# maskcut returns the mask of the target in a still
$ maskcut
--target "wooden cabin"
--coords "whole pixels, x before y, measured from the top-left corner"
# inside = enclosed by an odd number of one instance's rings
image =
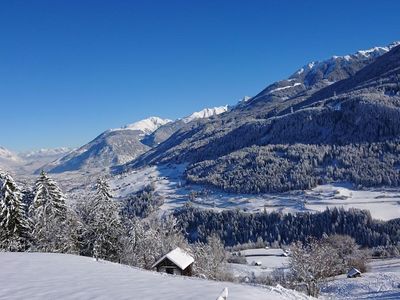
[[[192,276],[193,272],[193,268],[194,258],[182,249],[178,247],[168,253],[162,257],[154,264],[153,264],[152,268],[157,270],[157,272],[160,272],[175,275]]]

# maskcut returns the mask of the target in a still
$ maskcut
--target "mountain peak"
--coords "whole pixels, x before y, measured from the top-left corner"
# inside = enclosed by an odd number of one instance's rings
[[[208,118],[212,116],[220,114],[225,112],[228,111],[228,105],[223,106],[210,108],[206,108],[200,111],[192,113],[192,114],[182,119],[182,120],[184,123],[188,123],[192,121],[197,119]]]
[[[356,61],[362,61],[367,60],[374,59],[388,52],[393,48],[400,45],[400,41],[396,41],[386,46],[379,46],[373,47],[369,49],[364,50],[360,50],[352,54],[339,56],[335,55],[328,59],[320,61],[313,61],[305,65],[294,73],[290,78],[292,79],[296,79],[300,77],[305,78],[309,73],[324,72],[324,77],[328,77],[329,74],[335,70],[337,65],[341,65],[342,66],[347,65],[351,62]]]
[[[150,134],[156,130],[160,127],[172,121],[168,119],[164,119],[157,117],[153,116],[136,122],[131,124],[126,125],[121,128],[115,130],[134,130],[141,131],[146,134]]]

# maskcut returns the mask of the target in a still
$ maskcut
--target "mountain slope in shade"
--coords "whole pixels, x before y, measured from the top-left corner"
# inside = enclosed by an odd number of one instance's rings
[[[199,160],[190,166],[186,173],[191,182],[216,186],[225,190],[241,193],[279,192],[295,189],[310,189],[317,185],[336,181],[353,183],[357,187],[400,186],[400,46],[397,46],[349,78],[328,86],[310,97],[273,117],[249,122],[234,130],[229,136],[225,136],[202,149],[210,156]],[[198,159],[193,151],[191,158]]]
[[[319,183],[341,180],[372,187],[381,185],[400,186],[400,176],[398,172],[397,141],[400,136],[400,46],[391,47],[389,52],[381,48],[375,48],[369,51],[362,51],[352,57],[341,57],[342,64],[333,64],[332,71],[324,71],[320,81],[314,79],[320,67],[304,77],[300,85],[290,78],[285,81],[286,86],[282,86],[282,81],[270,86],[258,95],[239,105],[232,110],[218,117],[186,127],[175,133],[167,140],[134,161],[116,170],[117,172],[149,164],[178,163],[189,163],[185,177],[192,182],[216,186],[228,191],[257,193],[263,191],[283,191],[300,188],[311,188]],[[354,71],[354,75],[344,71],[343,66]],[[359,70],[360,63],[365,64],[364,57],[369,63]],[[354,153],[350,160],[343,153]],[[368,143],[378,143],[370,149]],[[299,75],[308,73],[304,69]],[[336,61],[340,58],[336,57],[331,61]],[[297,92],[298,87],[304,90]],[[313,64],[310,69],[317,68]]]
[[[228,112],[207,122],[202,122],[183,128],[157,147],[149,151],[126,167],[165,162],[195,162],[207,159],[214,159],[238,149],[259,143],[265,135],[266,123],[271,123],[274,118],[287,113],[294,109],[298,110],[304,102],[317,92],[328,88],[335,83],[353,76],[359,71],[373,62],[384,54],[393,49],[399,43],[394,43],[386,47],[377,47],[367,50],[360,51],[352,55],[342,56],[336,56],[321,62],[312,62],[297,71],[287,79],[276,82],[268,86],[254,97],[242,101]]]
[[[338,56],[334,56],[329,59],[322,61],[314,61],[309,63],[298,70],[288,78],[274,83],[268,86],[254,97],[248,101],[239,106],[239,110],[249,110],[254,112],[261,109],[261,115],[269,112],[270,107],[280,103],[283,108],[287,108],[285,102],[292,105],[305,99],[316,92],[334,83],[350,77],[354,75],[360,70],[374,61],[382,55],[388,52],[395,47],[400,44],[400,42],[396,42],[384,47],[376,47],[366,50],[362,50],[350,55]]]

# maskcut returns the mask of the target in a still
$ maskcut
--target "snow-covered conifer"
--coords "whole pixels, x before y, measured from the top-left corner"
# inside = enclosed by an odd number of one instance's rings
[[[35,185],[34,192],[35,196],[30,211],[33,223],[33,236],[35,244],[35,249],[48,252],[65,252],[65,243],[67,238],[66,234],[67,208],[65,201],[65,197],[61,190],[55,181],[48,177],[46,173],[43,170]]]
[[[0,171],[0,249],[8,251],[22,251],[27,249],[29,238],[29,223],[25,211],[24,205],[22,202],[22,196],[19,188],[14,181],[12,177],[8,174]]]
[[[92,231],[93,243],[93,247],[96,246],[95,256],[98,258],[110,260],[118,260],[120,251],[120,238],[122,230],[122,226],[120,217],[118,204],[113,200],[107,183],[104,179],[99,178],[96,185],[96,192],[91,202],[92,210],[92,215],[89,219],[91,223],[88,226],[88,230]]]

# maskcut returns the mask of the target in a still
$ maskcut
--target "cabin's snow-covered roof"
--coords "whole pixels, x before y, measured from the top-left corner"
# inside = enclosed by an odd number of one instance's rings
[[[188,266],[194,262],[194,258],[188,254],[188,253],[181,249],[182,248],[177,247],[159,259],[153,266],[153,268],[156,266],[166,258],[167,258],[180,268],[183,270],[187,268]]]

